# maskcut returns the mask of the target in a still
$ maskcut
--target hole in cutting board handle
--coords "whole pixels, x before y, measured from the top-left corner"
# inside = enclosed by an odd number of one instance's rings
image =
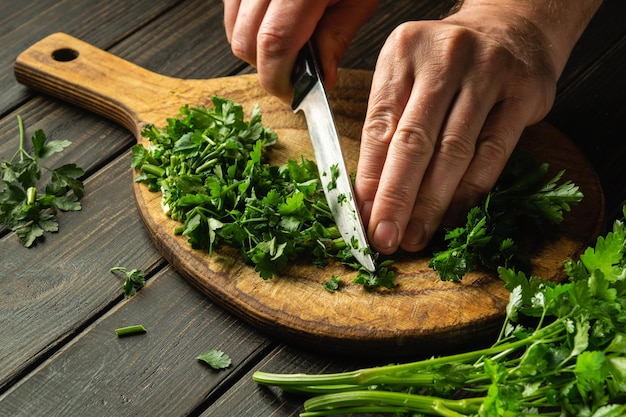
[[[64,48],[56,50],[52,53],[52,57],[55,61],[62,62],[68,62],[74,60],[79,57],[79,52],[73,49],[69,48]]]

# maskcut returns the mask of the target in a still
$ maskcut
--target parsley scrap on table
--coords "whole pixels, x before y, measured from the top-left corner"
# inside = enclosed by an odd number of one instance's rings
[[[210,350],[205,353],[198,356],[197,359],[205,363],[214,369],[218,370],[228,368],[231,364],[231,360],[229,356],[222,351],[218,350]]]
[[[123,267],[114,267],[110,269],[110,272],[114,272],[118,271],[124,273],[125,279],[123,286],[124,294],[125,298],[129,298],[136,294],[136,292],[145,286],[145,273],[143,270],[133,269],[129,271]]]
[[[29,248],[47,232],[57,232],[59,227],[56,215],[57,211],[77,211],[82,209],[79,201],[83,195],[83,182],[79,179],[85,172],[75,164],[67,164],[54,168],[44,165],[41,161],[63,150],[72,143],[66,140],[49,140],[41,129],[37,130],[29,141],[33,148],[28,151],[22,118],[18,115],[19,136],[19,147],[11,159],[0,161],[0,222],[16,233],[23,245]],[[50,179],[45,185],[39,184],[44,172],[49,172]]]
[[[117,336],[121,338],[124,337],[133,336],[146,333],[147,331],[143,325],[139,324],[140,325],[133,325],[114,329]]]

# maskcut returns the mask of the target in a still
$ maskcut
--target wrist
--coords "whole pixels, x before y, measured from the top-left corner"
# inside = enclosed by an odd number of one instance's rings
[[[461,0],[446,20],[470,26],[474,29],[493,37],[496,41],[506,44],[516,55],[525,60],[537,58],[536,54],[542,51],[554,71],[555,77],[559,77],[575,44],[603,0]]]

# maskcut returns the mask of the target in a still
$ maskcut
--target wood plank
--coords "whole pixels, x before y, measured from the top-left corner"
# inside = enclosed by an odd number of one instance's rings
[[[58,31],[65,31],[106,49],[128,34],[145,25],[174,6],[182,0],[141,0],[130,2],[122,0],[97,0],[85,2],[68,1],[46,1],[11,2],[7,1],[0,2],[0,16],[10,24],[1,26],[12,29],[0,31],[0,42],[2,49],[0,53],[0,90],[4,96],[0,104],[0,114],[3,114],[30,97],[27,90],[15,82],[12,69],[14,58],[25,48],[48,34]]]
[[[0,282],[0,328],[0,391],[23,372],[108,308],[109,304],[122,296],[122,279],[110,273],[109,268],[117,266],[150,270],[161,261],[161,257],[153,246],[139,219],[132,197],[130,157],[129,152],[87,180],[82,212],[63,213],[59,216],[60,232],[47,237],[45,243],[33,249],[25,249],[12,233],[0,240],[0,252],[2,256],[2,278]]]
[[[143,415],[169,416],[188,415],[214,392],[235,382],[270,346],[268,340],[208,301],[171,268],[165,268],[130,300],[121,303],[92,325],[56,354],[0,397],[2,416],[73,416],[84,415],[117,417]],[[221,350],[230,356],[232,364],[227,370],[215,371],[195,358],[211,349]],[[120,338],[115,335],[114,328],[141,323],[148,331],[142,335]]]
[[[3,295],[1,311],[8,319],[2,321],[3,338],[16,339],[1,346],[0,390],[10,380],[64,342],[68,335],[88,322],[121,293],[120,283],[108,273],[112,261],[119,258],[123,261],[137,263],[131,267],[148,267],[161,259],[146,237],[145,230],[137,218],[132,195],[123,193],[130,190],[132,175],[128,167],[130,162],[127,154],[122,161],[113,162],[115,167],[87,183],[83,213],[62,215],[61,232],[48,238],[45,244],[30,251],[20,247],[15,235],[8,235],[2,242],[3,257],[15,259],[8,271],[13,278],[0,281]],[[98,116],[42,96],[34,99],[0,121],[0,157],[10,157],[16,149],[18,135],[15,117],[19,112],[24,118],[29,134],[40,127],[53,139],[69,139],[74,143],[60,158],[52,158],[51,164],[74,162],[85,168],[89,176],[137,142],[127,130]],[[115,46],[117,50],[172,71],[188,71],[192,63],[200,62],[202,71],[210,77],[211,72],[231,72],[241,66],[237,59],[219,60],[229,47],[211,48],[211,40],[201,45],[210,49],[200,60],[197,50],[188,51],[172,60],[167,60],[174,52],[186,50],[188,44],[199,45],[198,26],[211,28],[211,37],[216,27],[221,27],[221,11],[213,4],[199,0],[185,3],[160,17],[127,40]],[[63,288],[72,286],[79,271],[72,270],[73,275],[61,276],[63,269],[89,264],[89,271],[98,270],[99,276],[89,278],[99,283],[81,303],[80,308],[76,308],[76,300],[81,298],[80,287],[68,292]],[[79,251],[64,256],[63,264],[68,268],[62,268],[40,283],[41,276],[48,275],[46,262],[58,263],[59,244],[69,249],[80,242],[84,243]],[[19,326],[26,325],[32,318],[47,317],[46,311],[52,304],[57,309],[56,313],[32,326],[29,334],[17,337]],[[162,28],[170,21],[175,21],[182,29],[164,47]],[[85,224],[91,218],[112,219],[107,226],[107,231],[93,230],[94,225]],[[101,258],[100,243],[115,241],[125,244],[113,244]],[[22,286],[32,285],[38,288],[36,295],[17,291]],[[184,17],[196,16],[195,24],[183,26]],[[74,10],[75,19],[80,19],[87,10]],[[36,251],[39,262],[35,264],[27,259]],[[103,43],[112,43],[112,39],[97,38]],[[114,190],[121,180],[122,191]],[[76,241],[74,233],[84,236]],[[35,306],[28,306],[34,300],[39,300]],[[127,11],[132,16],[135,5]],[[68,12],[62,8],[54,13]],[[194,6],[199,14],[193,15]],[[77,28],[75,21],[70,27]],[[145,46],[136,49],[137,44]]]
[[[334,354],[332,346],[328,347],[327,354],[323,355],[295,349],[289,346],[281,345],[272,351],[256,366],[240,378],[240,380],[222,396],[203,410],[199,417],[230,417],[235,416],[258,417],[297,417],[303,410],[302,404],[307,397],[286,393],[275,387],[268,387],[260,386],[252,380],[252,374],[257,370],[266,372],[279,373],[299,373],[316,374],[342,372],[373,366],[385,365],[374,361],[364,362],[345,360],[339,361],[333,358]],[[372,414],[359,414],[359,416],[366,417]]]
[[[179,78],[197,78],[201,79],[221,77],[237,73],[247,65],[234,56],[227,41],[223,24],[223,7],[221,1],[193,0],[183,2],[150,24],[130,36],[118,45],[110,48],[110,52],[154,72]],[[163,30],[164,26],[174,28],[176,30]]]

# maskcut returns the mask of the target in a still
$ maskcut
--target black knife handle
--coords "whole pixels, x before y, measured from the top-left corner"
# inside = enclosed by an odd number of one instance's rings
[[[312,41],[308,41],[299,52],[294,67],[292,74],[292,81],[294,88],[293,97],[291,105],[293,110],[297,109],[301,102],[318,80],[323,81],[323,75],[316,51]]]

